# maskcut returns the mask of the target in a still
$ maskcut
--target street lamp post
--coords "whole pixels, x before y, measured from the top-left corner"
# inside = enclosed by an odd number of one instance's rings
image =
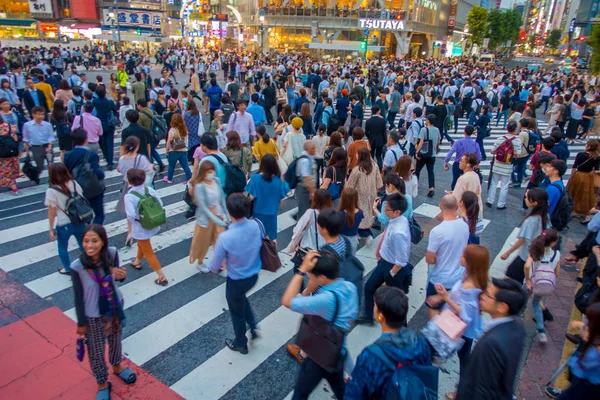
[[[111,28],[113,32],[113,42],[115,42],[115,51],[120,47],[121,40],[120,31],[120,26],[118,14],[118,9],[117,0],[114,0],[113,4],[114,8],[109,6],[109,16],[111,19]],[[115,36],[115,20],[116,22],[116,31],[117,31]]]
[[[263,50],[264,43],[265,19],[265,12],[263,8],[262,8],[258,10],[258,17],[260,24],[260,42],[259,46],[261,55],[264,51]]]

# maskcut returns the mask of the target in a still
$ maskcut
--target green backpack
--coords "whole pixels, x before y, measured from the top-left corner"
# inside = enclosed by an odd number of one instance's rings
[[[158,199],[150,195],[148,191],[148,187],[145,187],[145,193],[143,196],[137,192],[131,190],[131,193],[140,199],[138,203],[139,222],[144,229],[151,230],[166,223],[166,214]]]

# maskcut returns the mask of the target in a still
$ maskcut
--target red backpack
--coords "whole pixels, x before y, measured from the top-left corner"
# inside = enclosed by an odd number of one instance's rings
[[[515,153],[514,147],[512,141],[517,137],[513,137],[509,139],[505,137],[504,141],[496,150],[495,157],[496,161],[504,163],[511,163],[514,157]]]

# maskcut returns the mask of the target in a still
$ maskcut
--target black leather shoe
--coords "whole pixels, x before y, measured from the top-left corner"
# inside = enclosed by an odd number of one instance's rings
[[[257,331],[256,329],[252,329],[250,330],[251,336],[251,340],[255,340],[260,338],[260,336]]]
[[[225,339],[225,343],[226,345],[230,350],[238,352],[245,355],[246,354],[248,354],[248,348],[247,346],[241,347],[236,347],[231,339]]]
[[[494,205],[492,203],[488,202],[486,202],[485,205],[489,208],[490,208]]]
[[[434,197],[434,190],[429,190],[428,195],[427,193],[427,197],[431,198]]]

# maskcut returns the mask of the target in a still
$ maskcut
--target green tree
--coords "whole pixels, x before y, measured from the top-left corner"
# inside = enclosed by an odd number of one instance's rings
[[[469,12],[467,16],[467,24],[468,22],[470,36],[469,37],[469,43],[474,44],[481,45],[488,31],[488,9],[481,7],[477,6],[472,8]]]
[[[509,10],[504,13],[504,20],[506,35],[504,39],[506,41],[511,40],[513,46],[517,43],[519,36],[520,30],[522,26],[523,22],[521,14],[517,11],[513,10]]]
[[[555,29],[551,30],[547,37],[545,41],[545,47],[546,45],[549,49],[556,50],[559,46],[562,35],[562,31],[559,29]]]
[[[528,39],[528,43],[531,48],[537,47],[536,46],[536,42],[539,37],[539,35],[538,35],[534,33],[534,34],[529,35]]]
[[[594,24],[591,30],[588,38],[587,43],[593,50],[590,68],[592,73],[596,74],[600,73],[600,25]]]
[[[489,13],[488,19],[487,36],[490,39],[489,44],[489,49],[492,50],[496,49],[497,46],[506,41],[507,34],[505,21],[506,19],[506,13],[501,11],[497,9],[492,9]]]

